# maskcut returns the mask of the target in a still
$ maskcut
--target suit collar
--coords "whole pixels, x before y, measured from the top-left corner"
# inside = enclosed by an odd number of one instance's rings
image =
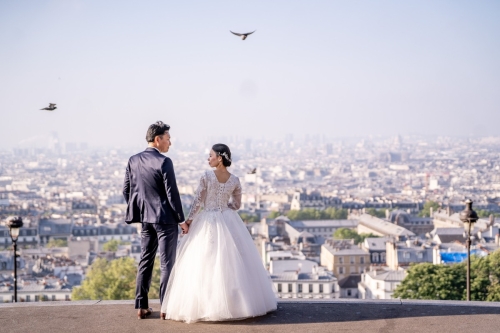
[[[148,147],[147,146],[146,151],[155,151],[155,149],[158,153],[159,151],[157,148],[153,147]]]

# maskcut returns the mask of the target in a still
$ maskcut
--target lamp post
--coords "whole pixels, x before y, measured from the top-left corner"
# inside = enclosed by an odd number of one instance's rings
[[[9,229],[9,232],[13,243],[14,257],[13,255],[14,261],[14,302],[18,303],[17,302],[17,242],[20,230],[20,229],[23,225],[22,218],[20,217],[13,217],[8,220],[7,224],[6,224]]]
[[[474,223],[478,220],[478,216],[476,212],[472,208],[473,202],[468,198],[465,203],[466,205],[465,209],[459,215],[460,219],[463,223],[466,236],[467,258],[467,278],[466,282],[467,288],[467,301],[470,301],[470,258],[471,236],[471,229]]]

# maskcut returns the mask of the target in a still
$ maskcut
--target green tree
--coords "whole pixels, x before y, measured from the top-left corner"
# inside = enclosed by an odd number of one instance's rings
[[[116,240],[111,240],[107,242],[102,246],[103,251],[115,252],[118,251],[118,247],[123,244],[122,241]]]
[[[347,219],[348,215],[348,211],[345,209],[339,209],[332,207],[328,207],[323,211],[324,217],[324,219],[336,219],[338,220],[343,219]]]
[[[253,214],[249,214],[244,212],[239,212],[239,214],[242,220],[247,223],[250,222],[259,222],[260,220],[258,216]]]
[[[343,209],[338,209],[333,207],[329,207],[324,210],[320,210],[311,208],[306,208],[301,210],[295,211],[290,211],[285,215],[291,220],[311,220],[334,219],[346,219],[348,214],[347,210]]]
[[[272,211],[269,215],[268,218],[273,219],[274,219],[282,215],[280,212],[276,211]]]
[[[46,245],[47,248],[62,247],[67,247],[68,245],[68,243],[66,239],[51,239]]]
[[[394,297],[410,299],[454,300],[462,300],[466,283],[464,265],[460,264],[450,266],[444,265],[435,265],[431,263],[419,263],[411,266],[407,271],[407,275],[400,285],[396,289],[394,293]]]
[[[355,243],[357,244],[359,243],[361,239],[359,234],[354,230],[346,228],[339,228],[334,232],[333,237],[333,238],[338,239],[354,239]]]
[[[478,217],[483,218],[489,218],[490,215],[492,215],[496,217],[499,217],[500,215],[498,213],[494,213],[486,210],[477,210]]]
[[[346,228],[339,228],[334,232],[333,237],[333,238],[338,239],[354,239],[355,244],[358,244],[362,242],[367,238],[376,237],[380,237],[372,233],[366,234],[367,233],[358,234],[355,230]]]
[[[424,205],[422,210],[419,212],[418,216],[423,217],[430,217],[430,208],[433,208],[434,212],[435,211],[440,207],[438,202],[432,201],[427,201]]]
[[[379,218],[384,218],[386,217],[386,213],[385,210],[382,209],[368,208],[364,211],[368,214]]]
[[[135,286],[137,270],[137,266],[134,259],[128,257],[125,257],[109,261],[103,258],[99,258],[95,260],[81,286],[73,288],[72,295],[72,300],[86,300],[90,299],[115,300],[133,299],[135,296]],[[148,294],[149,298],[153,299],[159,298],[160,278],[161,275],[159,258],[155,258],[151,286]]]

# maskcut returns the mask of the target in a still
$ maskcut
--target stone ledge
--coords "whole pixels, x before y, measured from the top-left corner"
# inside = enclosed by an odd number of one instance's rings
[[[425,300],[395,299],[382,300],[378,299],[315,299],[293,298],[287,299],[279,299],[277,304],[348,304],[371,305],[418,305],[445,306],[482,307],[496,307],[500,308],[500,302],[468,301]],[[0,308],[31,307],[62,306],[80,306],[97,305],[101,306],[116,305],[134,305],[134,300],[86,300],[82,301],[55,301],[33,302],[5,303],[0,303]],[[152,306],[160,304],[159,299],[154,299],[149,301]]]
[[[310,300],[280,300],[277,311],[258,317],[238,321],[216,322],[204,322],[189,324],[167,320],[160,320],[159,305],[158,300],[151,301],[153,313],[147,320],[138,320],[132,301],[107,301],[53,302],[6,304],[0,305],[0,332],[15,333],[35,332],[39,333],[68,332],[75,333],[86,332],[126,333],[130,332],[223,333],[247,332],[258,333],[305,333],[346,332],[350,333],[369,332],[397,333],[416,332],[434,332],[445,333],[468,332],[497,332],[500,325],[500,305],[489,306],[483,302],[452,302],[448,306],[446,301],[431,303],[427,301],[407,303],[397,300],[321,300],[315,301]]]

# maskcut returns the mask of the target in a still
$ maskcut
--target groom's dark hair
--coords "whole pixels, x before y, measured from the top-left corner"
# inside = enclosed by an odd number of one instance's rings
[[[146,136],[146,139],[148,143],[150,142],[154,142],[154,140],[156,136],[160,136],[165,134],[165,132],[169,131],[170,127],[170,126],[166,124],[161,121],[157,121],[157,122],[149,126]]]

